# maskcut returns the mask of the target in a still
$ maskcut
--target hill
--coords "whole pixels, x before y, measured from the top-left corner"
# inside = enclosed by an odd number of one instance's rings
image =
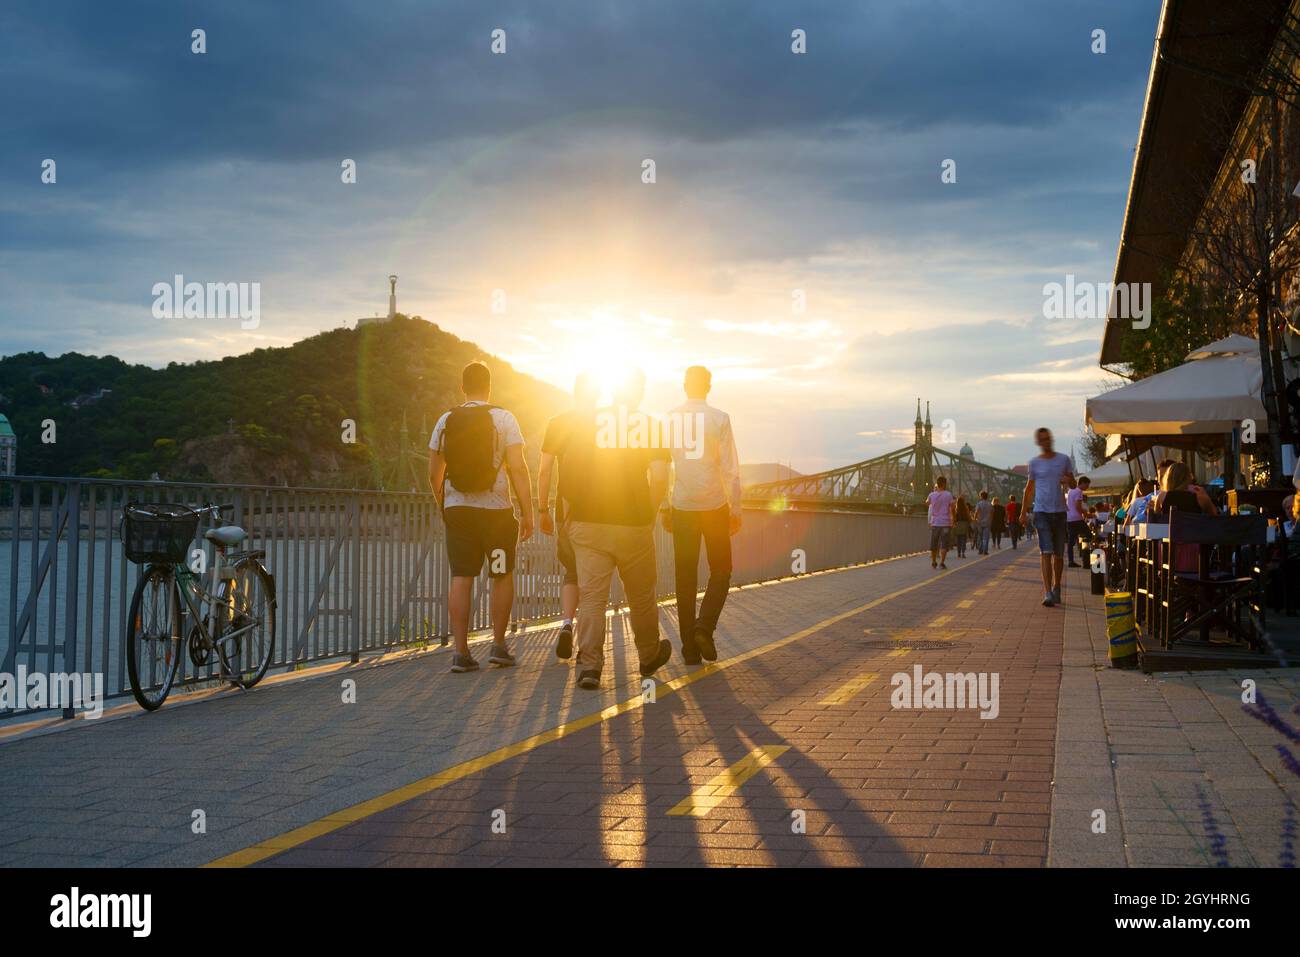
[[[547,418],[568,405],[565,393],[523,374],[433,324],[399,315],[391,322],[325,332],[283,348],[263,349],[214,361],[172,363],[162,369],[130,364],[112,356],[21,354],[0,358],[0,411],[8,415],[19,440],[19,473],[145,479],[156,473],[165,480],[353,488],[423,489],[427,438],[438,415],[459,401],[459,372],[472,358],[487,360],[494,377],[493,401],[515,411],[534,456]],[[343,420],[355,421],[355,443],[345,442]],[[54,442],[41,441],[45,420],[54,420]]]
[[[776,463],[741,464],[741,477],[742,485],[746,486],[776,481],[796,477],[800,477],[802,473],[795,471],[787,466]]]

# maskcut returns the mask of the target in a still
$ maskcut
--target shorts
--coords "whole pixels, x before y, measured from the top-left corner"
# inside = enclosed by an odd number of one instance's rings
[[[567,585],[576,585],[578,581],[576,558],[572,542],[569,536],[567,520],[556,524],[556,550],[557,558],[563,568],[562,584]]]
[[[947,550],[950,546],[950,538],[951,526],[931,526],[930,531],[930,551],[937,551],[942,549]]]
[[[454,506],[445,509],[443,515],[446,531],[447,555],[453,577],[478,577],[486,558],[490,577],[499,578],[512,574],[515,566],[518,525],[512,509],[488,509],[464,506]]]
[[[1065,553],[1067,534],[1066,512],[1034,512],[1033,521],[1038,534],[1040,553],[1044,555],[1052,555],[1058,558],[1063,558]]]

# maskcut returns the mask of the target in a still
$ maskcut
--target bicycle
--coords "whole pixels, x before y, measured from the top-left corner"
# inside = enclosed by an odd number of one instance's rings
[[[210,516],[216,520],[234,506],[211,504],[198,508],[180,504],[127,503],[122,514],[121,535],[128,560],[145,566],[131,599],[126,640],[128,672],[133,695],[141,707],[152,712],[163,705],[178,675],[183,646],[196,670],[209,666],[215,654],[222,679],[244,690],[253,687],[266,674],[274,652],[276,603],[274,579],[263,564],[264,550],[237,550],[247,536],[240,526],[226,525],[208,529],[202,538],[216,547],[211,575],[215,590],[209,590],[201,581],[207,556],[201,549],[189,554],[201,517]]]

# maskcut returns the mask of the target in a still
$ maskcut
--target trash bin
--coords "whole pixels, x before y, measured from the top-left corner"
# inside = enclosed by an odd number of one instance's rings
[[[1128,592],[1108,592],[1105,596],[1106,624],[1108,643],[1108,656],[1111,667],[1124,669],[1137,667],[1137,632],[1134,620],[1132,594]]]

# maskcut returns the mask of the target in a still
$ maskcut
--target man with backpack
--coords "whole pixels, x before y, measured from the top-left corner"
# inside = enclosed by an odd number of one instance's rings
[[[449,615],[455,650],[450,671],[460,673],[478,670],[479,664],[470,654],[467,637],[473,583],[486,561],[492,582],[490,608],[494,640],[488,663],[509,667],[516,661],[505,645],[505,635],[513,605],[516,544],[530,538],[533,528],[531,481],[524,455],[523,437],[516,419],[509,411],[490,405],[491,375],[486,365],[477,361],[469,363],[462,372],[463,404],[445,413],[437,422],[430,441],[430,481],[445,522],[447,555],[452,574],[449,601]],[[521,513],[517,521],[510,500],[512,485]]]

